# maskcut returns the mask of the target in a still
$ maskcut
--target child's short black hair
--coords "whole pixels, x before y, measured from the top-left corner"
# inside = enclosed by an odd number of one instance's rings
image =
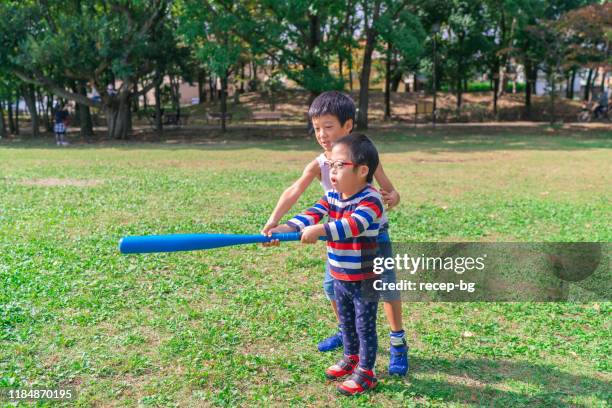
[[[340,144],[346,145],[349,150],[352,162],[356,165],[364,165],[368,166],[369,171],[366,178],[367,182],[371,184],[375,172],[379,164],[379,156],[376,147],[369,137],[364,134],[350,134],[341,138],[334,143],[334,146]]]
[[[310,120],[327,114],[336,116],[342,126],[350,119],[354,122],[355,120],[356,107],[354,102],[351,97],[341,92],[335,91],[328,91],[322,93],[316,97],[309,108],[308,115]]]

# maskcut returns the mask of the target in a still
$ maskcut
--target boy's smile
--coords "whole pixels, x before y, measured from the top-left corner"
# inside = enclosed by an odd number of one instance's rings
[[[321,116],[311,118],[317,141],[324,150],[327,156],[331,151],[334,142],[350,133],[353,126],[353,121],[349,119],[341,126],[339,119],[335,116],[330,114],[326,114]]]

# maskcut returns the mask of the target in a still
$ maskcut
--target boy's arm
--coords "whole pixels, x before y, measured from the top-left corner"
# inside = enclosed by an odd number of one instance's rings
[[[269,235],[271,229],[276,226],[280,220],[291,208],[316,177],[320,176],[320,169],[317,161],[314,160],[307,165],[299,179],[283,192],[278,201],[275,208],[269,218],[261,232],[262,234]]]
[[[302,232],[301,241],[303,243],[315,243],[320,236],[326,236],[323,225],[317,225],[322,218],[329,214],[329,204],[325,195],[315,205],[302,213],[297,215],[282,225],[273,227],[269,231],[272,233],[285,232],[300,231]],[[265,246],[277,245],[279,243],[275,240]],[[313,235],[313,231],[319,231],[318,235]]]
[[[371,224],[379,219],[383,213],[383,204],[379,198],[370,196],[362,200],[354,211],[347,218],[343,218],[339,220],[326,223],[321,225],[325,230],[323,236],[327,236],[328,240],[337,241],[358,236],[368,229]],[[305,230],[303,234],[308,231]]]
[[[311,207],[302,213],[297,215],[285,223],[294,228],[298,231],[302,231],[308,227],[314,226],[320,222],[325,216],[329,214],[329,209],[330,207],[326,196],[324,196],[312,207]]]
[[[384,202],[389,210],[399,204],[400,198],[399,193],[395,189],[393,185],[385,173],[381,163],[380,163],[375,172],[374,177],[378,183],[381,188],[381,194]]]

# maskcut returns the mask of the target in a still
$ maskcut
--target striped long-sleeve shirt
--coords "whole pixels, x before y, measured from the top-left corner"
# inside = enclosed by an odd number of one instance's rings
[[[299,231],[303,230],[306,226],[315,225],[325,217],[329,215],[329,221],[324,225],[327,236],[327,252],[331,274],[336,280],[355,281],[369,279],[377,276],[373,271],[373,263],[377,250],[377,238],[380,226],[380,220],[384,213],[383,203],[380,193],[369,184],[359,192],[346,199],[342,199],[341,194],[336,191],[329,191],[312,207],[288,221],[288,224],[294,227]]]

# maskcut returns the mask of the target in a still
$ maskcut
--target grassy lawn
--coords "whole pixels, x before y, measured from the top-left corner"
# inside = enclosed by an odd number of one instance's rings
[[[336,394],[333,385],[324,381],[323,370],[341,355],[317,353],[316,342],[332,333],[335,322],[322,290],[324,247],[289,243],[273,249],[253,245],[184,253],[121,256],[116,249],[120,236],[188,232],[255,233],[262,227],[282,190],[298,177],[307,161],[319,153],[313,140],[210,141],[179,144],[160,143],[77,146],[59,149],[44,142],[0,143],[0,386],[76,386],[79,406],[322,405],[361,406],[609,406],[611,399],[611,303],[404,303],[403,311],[411,350],[411,373],[406,379],[385,376],[388,360],[388,324],[379,312],[380,349],[376,367],[381,379],[377,392],[351,400]],[[382,154],[382,163],[403,198],[400,206],[389,214],[394,241],[611,241],[612,134],[522,136],[511,134],[451,136],[377,132],[373,136]],[[305,208],[322,194],[319,185],[312,185],[295,209]]]

